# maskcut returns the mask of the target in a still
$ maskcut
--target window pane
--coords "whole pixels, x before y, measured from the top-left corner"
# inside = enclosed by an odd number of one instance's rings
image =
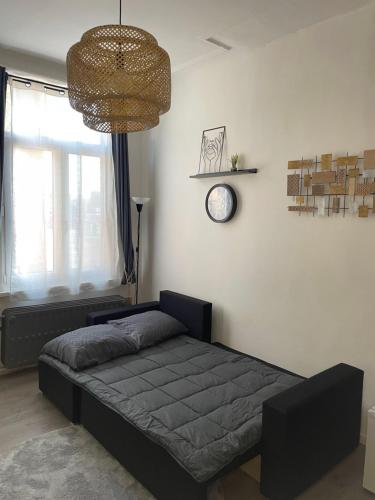
[[[69,155],[69,183],[70,209],[69,250],[71,258],[71,264],[73,268],[81,266],[83,271],[92,270],[96,268],[100,268],[101,258],[102,219],[102,210],[103,196],[101,186],[101,161],[99,157],[73,155]]]
[[[53,203],[53,184],[52,151],[40,151],[15,148],[13,160],[13,191],[14,223],[14,270],[20,275],[53,271],[54,262]]]
[[[82,196],[84,213],[82,219],[85,227],[83,241],[82,266],[84,270],[99,268],[102,261],[101,248],[102,224],[102,207],[101,184],[101,179],[100,158],[90,157],[86,156],[82,158]]]

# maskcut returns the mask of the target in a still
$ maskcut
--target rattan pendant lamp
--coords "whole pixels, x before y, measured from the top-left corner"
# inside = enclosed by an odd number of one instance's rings
[[[158,45],[157,40],[149,33],[139,28],[122,24],[122,5],[120,0],[120,25],[106,25],[95,27],[84,33],[80,41],[71,47],[67,55],[67,68],[69,100],[72,107],[83,114],[83,121],[89,128],[106,133],[125,133],[150,129],[159,124],[159,116],[169,110],[171,98],[171,78],[170,61],[168,53]]]

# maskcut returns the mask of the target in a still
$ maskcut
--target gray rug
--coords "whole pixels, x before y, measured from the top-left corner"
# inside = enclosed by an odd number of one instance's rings
[[[62,429],[44,434],[26,441],[19,445],[6,456],[0,456],[0,500],[155,500],[153,496],[138,482],[87,432],[82,427],[73,425]],[[208,499],[213,500],[223,500],[220,483],[216,483],[211,490]],[[145,467],[153,466],[145,458]]]
[[[70,426],[26,441],[18,446],[8,455],[0,458],[0,500],[124,500],[151,500],[155,498],[145,489],[88,433],[83,428],[76,426]],[[149,466],[145,461],[145,467]]]

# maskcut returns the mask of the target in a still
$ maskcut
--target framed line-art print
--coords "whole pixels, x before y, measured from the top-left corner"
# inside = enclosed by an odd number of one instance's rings
[[[221,172],[224,145],[226,130],[225,126],[204,130],[202,134],[201,151],[200,156],[199,169],[198,173]]]

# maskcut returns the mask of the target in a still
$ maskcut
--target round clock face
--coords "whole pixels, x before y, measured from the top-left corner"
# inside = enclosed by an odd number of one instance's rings
[[[232,187],[226,184],[215,184],[209,191],[206,197],[206,211],[211,220],[215,222],[222,223],[229,221],[235,214],[237,206],[237,200],[236,195]]]

